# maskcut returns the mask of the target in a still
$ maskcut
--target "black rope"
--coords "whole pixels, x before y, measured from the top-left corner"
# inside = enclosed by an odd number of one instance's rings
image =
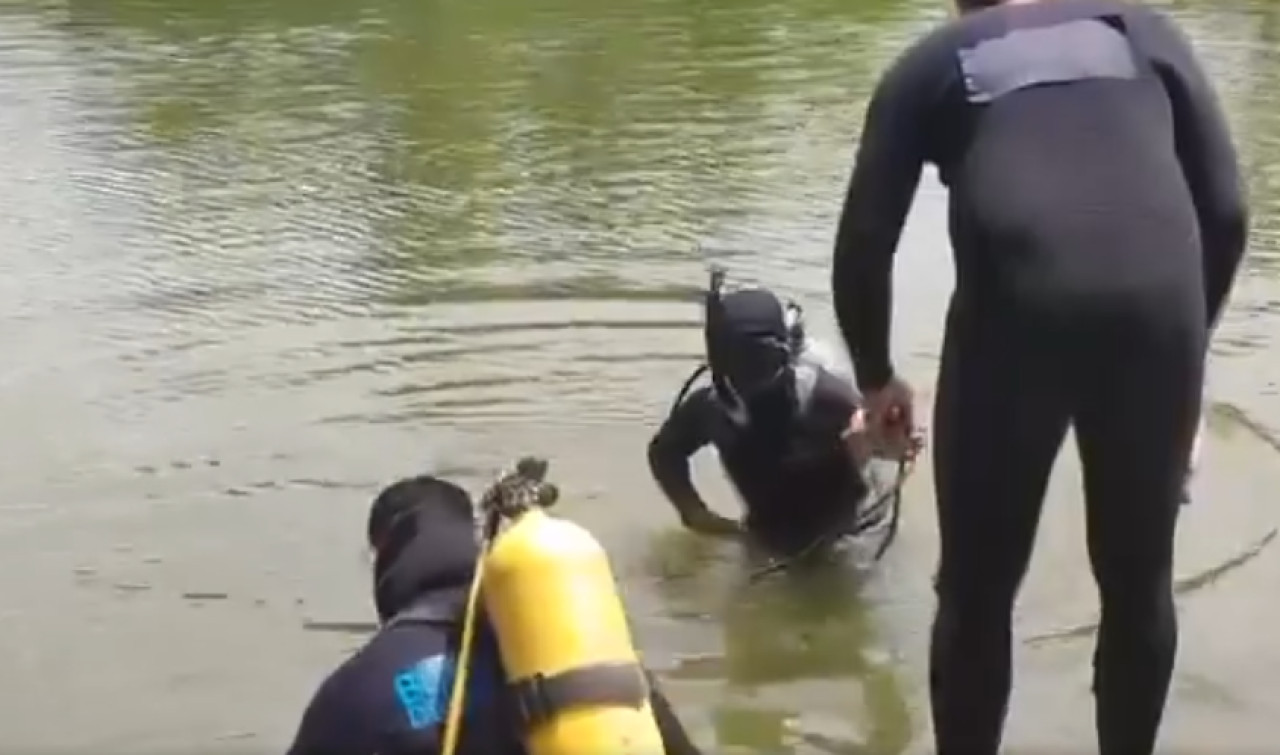
[[[890,546],[896,539],[899,528],[903,488],[910,471],[906,460],[898,460],[897,478],[891,492],[891,504],[890,519],[887,532],[878,547],[873,560],[875,562],[880,561]]]

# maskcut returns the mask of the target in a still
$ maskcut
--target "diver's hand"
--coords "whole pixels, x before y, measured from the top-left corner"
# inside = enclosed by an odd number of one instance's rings
[[[682,515],[681,519],[685,527],[700,534],[715,536],[736,536],[742,534],[744,529],[740,522],[720,515],[704,507],[704,508],[693,509]]]

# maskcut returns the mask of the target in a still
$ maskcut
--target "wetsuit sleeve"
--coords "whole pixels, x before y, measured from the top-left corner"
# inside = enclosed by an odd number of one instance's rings
[[[677,406],[659,429],[649,444],[648,457],[651,473],[664,494],[675,507],[687,525],[691,514],[708,510],[707,506],[696,491],[692,481],[690,458],[711,442],[710,425],[713,418],[713,406],[709,388],[701,388],[691,393]]]
[[[880,79],[868,106],[835,240],[832,279],[835,314],[853,364],[859,387],[864,391],[881,388],[894,374],[889,345],[892,311],[893,257],[914,198],[924,163],[931,155],[926,131],[939,90],[937,82],[947,62],[929,37],[902,55]]]
[[[1201,236],[1206,304],[1210,326],[1216,324],[1230,292],[1247,244],[1248,228],[1247,196],[1241,176],[1239,162],[1226,117],[1208,77],[1197,60],[1191,44],[1170,19],[1148,8],[1130,26],[1153,61],[1169,95],[1174,119],[1177,154],[1194,202]]]
[[[651,690],[650,701],[652,710],[663,741],[665,755],[701,755],[701,752],[691,739],[675,712],[673,707],[660,688],[657,678],[646,668],[645,673]]]

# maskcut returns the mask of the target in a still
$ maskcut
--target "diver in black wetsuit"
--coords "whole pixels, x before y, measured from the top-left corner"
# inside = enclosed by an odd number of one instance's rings
[[[682,395],[648,446],[651,473],[688,528],[705,534],[726,535],[749,534],[750,541],[771,555],[794,556],[870,527],[889,507],[869,505],[863,467],[872,455],[892,457],[895,452],[887,443],[877,447],[861,428],[860,398],[850,379],[836,374],[833,361],[802,330],[797,306],[784,304],[768,289],[750,288],[722,294],[716,272],[707,299],[705,338],[712,385]],[[746,516],[743,524],[712,512],[691,484],[690,457],[707,445],[714,445],[729,477],[745,504]]]
[[[1100,592],[1102,613],[1094,664],[1097,729],[1101,755],[1138,755],[1153,752],[1178,645],[1170,566],[1180,489],[1198,416],[1208,337],[1232,286],[1247,239],[1247,209],[1237,159],[1221,108],[1188,43],[1170,21],[1152,9],[1105,0],[1047,0],[1039,2],[960,4],[965,13],[914,44],[886,71],[870,102],[837,236],[832,280],[837,314],[874,427],[887,408],[910,409],[910,392],[894,372],[888,352],[892,258],[924,163],[933,163],[949,191],[951,236],[956,270],[935,406],[935,479],[941,544],[930,680],[938,755],[989,755],[998,751],[1010,688],[1011,609],[1030,556],[1050,469],[1071,424],[1083,465],[1090,561]]]
[[[459,487],[436,477],[420,476],[399,481],[379,493],[368,519],[368,541],[375,554],[374,597],[381,627],[368,643],[327,677],[310,702],[287,755],[439,755],[468,591],[479,554],[471,497]],[[519,740],[521,719],[515,714],[514,700],[504,682],[496,640],[484,622],[476,640],[457,755],[525,755]],[[650,703],[668,755],[699,755],[653,676],[647,673]]]

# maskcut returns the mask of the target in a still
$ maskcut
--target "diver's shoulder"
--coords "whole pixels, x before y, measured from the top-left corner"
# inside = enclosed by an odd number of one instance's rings
[[[681,402],[683,404],[689,403],[694,404],[704,403],[710,401],[714,401],[716,396],[714,386],[710,384],[704,384],[690,390]]]
[[[716,413],[721,407],[713,385],[703,385],[690,390],[675,407],[668,421],[689,421],[693,419],[704,419],[711,413]]]
[[[860,405],[861,399],[851,365],[840,359],[836,350],[821,340],[811,338],[806,340],[805,348],[800,355],[799,363],[802,373],[799,377],[802,385],[807,385],[808,400],[804,402],[812,411],[821,413],[833,411],[843,412],[855,409]]]
[[[347,717],[357,710],[363,709],[368,691],[380,685],[382,678],[389,678],[393,672],[380,669],[386,665],[379,662],[385,642],[380,632],[373,636],[369,641],[330,672],[319,685],[312,699],[312,706],[324,711],[330,717]]]
[[[829,376],[833,379],[847,381],[851,386],[855,382],[853,369],[851,363],[846,359],[842,358],[840,352],[828,342],[812,337],[807,337],[798,356],[798,361],[801,366],[814,370],[818,373]]]
[[[443,657],[447,650],[448,635],[444,628],[425,623],[393,623],[383,627],[359,649],[334,670],[324,684],[329,693],[340,699],[352,692],[364,691],[361,697],[367,699],[368,693],[377,690],[391,689],[390,682],[408,669],[417,667],[426,659]]]
[[[861,398],[852,381],[839,374],[825,370],[819,370],[813,388],[813,405],[817,411],[828,411],[851,412],[859,407],[861,403]]]
[[[313,693],[305,708],[294,743],[289,750],[290,755],[310,755],[359,749],[371,744],[375,734],[375,728],[370,722],[369,694],[372,690],[363,678],[359,651],[325,676]]]

